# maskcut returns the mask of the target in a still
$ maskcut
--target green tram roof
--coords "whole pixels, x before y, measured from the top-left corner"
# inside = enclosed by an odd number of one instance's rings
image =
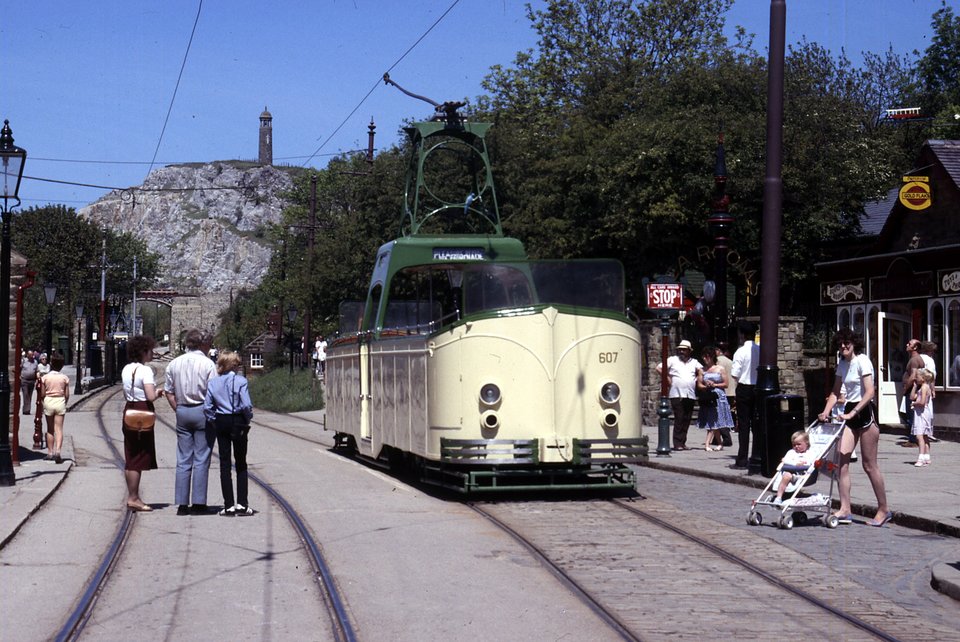
[[[528,260],[522,242],[515,238],[483,235],[474,236],[405,236],[389,242],[379,248],[370,286],[371,291],[377,284],[387,284],[398,271],[409,267],[484,262],[520,262]]]

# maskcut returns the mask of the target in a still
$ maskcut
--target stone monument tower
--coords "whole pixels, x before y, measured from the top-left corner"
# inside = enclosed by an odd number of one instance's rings
[[[260,116],[259,143],[259,165],[272,165],[272,116],[266,107]]]

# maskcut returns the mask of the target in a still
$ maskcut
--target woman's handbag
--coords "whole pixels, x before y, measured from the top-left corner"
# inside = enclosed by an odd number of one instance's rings
[[[126,426],[132,430],[139,431],[152,431],[156,421],[156,414],[152,411],[131,408],[124,410],[123,421]]]
[[[131,408],[126,408],[123,414],[123,423],[130,429],[136,431],[152,431],[156,421],[156,415],[154,411]],[[134,401],[133,384],[135,380],[136,367],[131,377],[132,382],[129,396],[126,397],[128,401]]]
[[[714,390],[707,389],[698,391],[697,396],[699,405],[702,407],[713,407],[717,406],[718,401]]]

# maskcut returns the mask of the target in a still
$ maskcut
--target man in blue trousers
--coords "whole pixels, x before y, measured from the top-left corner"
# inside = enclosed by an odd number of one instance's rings
[[[209,335],[195,328],[187,331],[184,340],[186,352],[172,360],[166,370],[164,391],[167,401],[176,413],[177,457],[175,488],[175,502],[178,506],[177,515],[202,514],[207,513],[207,496],[208,474],[215,434],[213,429],[208,430],[203,408],[209,379],[216,376],[214,363],[205,354],[212,342]]]

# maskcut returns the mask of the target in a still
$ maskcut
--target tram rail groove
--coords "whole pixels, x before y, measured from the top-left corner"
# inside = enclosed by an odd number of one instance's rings
[[[807,610],[790,610],[794,617],[813,618],[829,628],[820,630],[820,634],[838,635],[840,630],[858,631],[866,637],[892,642],[913,638],[905,633],[910,624],[904,623],[892,633],[864,619],[859,613],[852,613],[826,601],[758,564],[684,528],[670,519],[632,505],[631,499],[595,498],[589,504],[610,506],[608,511],[590,511],[579,505],[572,509],[579,515],[588,516],[579,532],[563,502],[487,502],[489,508],[465,504],[514,539],[567,587],[599,616],[623,639],[637,639],[651,635],[655,638],[683,633],[692,635],[706,633],[690,628],[672,629],[676,624],[655,623],[649,631],[643,620],[624,610],[632,600],[626,592],[609,590],[603,575],[583,574],[586,568],[609,568],[611,561],[632,554],[623,539],[592,540],[589,534],[599,532],[631,532],[629,522],[615,516],[624,512],[649,523],[654,532],[645,529],[644,539],[660,540],[655,530],[666,530],[692,547],[703,551],[697,568],[721,568],[705,562],[710,557],[732,569],[739,569],[740,577],[755,576],[772,586],[774,590],[755,588],[774,604],[788,596]],[[641,582],[635,597],[649,595],[650,589]],[[554,528],[559,524],[566,524],[568,534],[561,538]],[[633,570],[649,566],[641,558]],[[734,612],[745,607],[732,604]],[[929,632],[943,631],[935,625]],[[724,576],[730,578],[730,572],[723,571]]]
[[[879,629],[859,618],[836,607],[740,557],[698,536],[657,517],[620,499],[612,498],[609,502],[637,516],[709,550],[720,557],[745,569],[773,585],[798,597],[812,605],[829,613],[886,642],[900,642],[899,638]]]
[[[333,638],[339,642],[356,642],[357,638],[342,598],[320,548],[305,522],[285,497],[264,480],[253,473],[249,473],[250,479],[264,490],[280,507],[296,532],[302,543],[315,573],[323,600],[330,619]],[[124,548],[137,521],[137,514],[128,510],[124,514],[115,536],[74,609],[55,637],[58,642],[79,639],[91,617],[99,597],[122,556]],[[104,398],[100,398],[97,410],[99,429],[113,455],[113,460],[118,469],[123,470],[124,458],[107,431],[103,413],[106,404],[122,391],[116,390]],[[163,425],[175,432],[175,423],[158,416],[157,426]],[[94,395],[90,395],[80,401],[85,402]],[[296,438],[296,434],[279,431]]]
[[[119,560],[136,518],[132,511],[127,510],[107,551],[97,568],[75,608],[55,638],[59,642],[78,639],[90,617],[102,589]],[[99,430],[112,454],[116,466],[122,470],[124,463],[123,457],[107,432],[103,416],[103,410],[107,402],[121,392],[117,390],[100,401],[97,411]],[[92,397],[83,397],[74,407]]]
[[[570,590],[574,595],[613,630],[621,639],[636,642],[643,642],[641,638],[634,633],[613,613],[607,609],[599,602],[582,586],[558,565],[552,561],[546,553],[510,526],[475,503],[469,502],[465,505],[506,533],[524,548],[564,586]]]

